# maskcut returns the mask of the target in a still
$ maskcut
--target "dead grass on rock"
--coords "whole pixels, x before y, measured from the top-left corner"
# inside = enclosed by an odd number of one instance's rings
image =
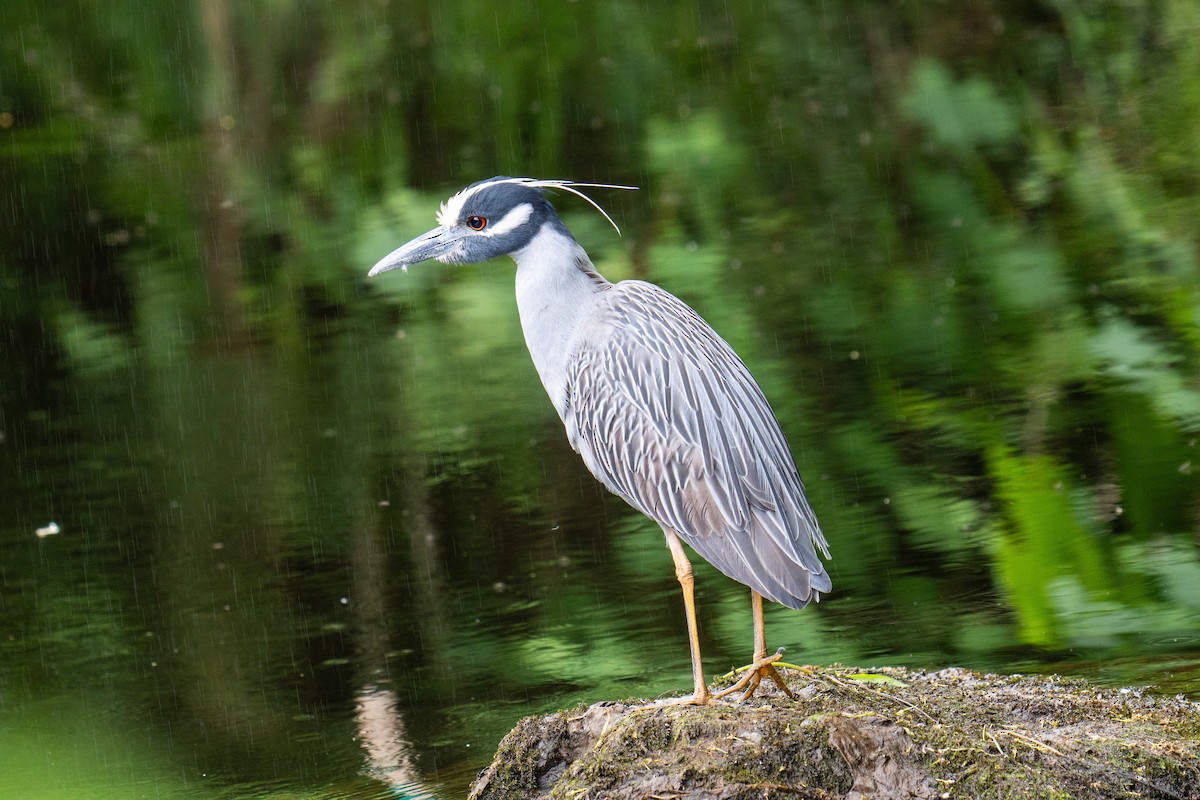
[[[607,702],[522,720],[501,743],[493,763],[480,776],[471,794],[473,800],[749,798],[1105,798],[1200,799],[1200,706],[1182,698],[1162,698],[1134,689],[1107,689],[1061,678],[983,675],[955,668],[929,673],[887,668],[869,674],[838,667],[785,670],[785,678],[800,697],[792,701],[773,687],[749,702],[707,706],[653,705],[649,701]]]

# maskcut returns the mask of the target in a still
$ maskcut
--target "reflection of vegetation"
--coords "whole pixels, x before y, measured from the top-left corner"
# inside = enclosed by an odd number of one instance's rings
[[[656,279],[698,307],[747,357],[784,423],[833,546],[836,594],[820,615],[772,613],[773,638],[805,646],[804,657],[995,660],[1011,644],[1129,650],[1197,628],[1196,438],[1200,433],[1200,238],[1200,56],[1193,44],[1200,8],[1190,1],[944,7],[935,16],[894,2],[853,3],[835,20],[821,4],[747,4],[697,11],[693,3],[535,4],[498,12],[494,5],[417,3],[47,3],[7,0],[0,13],[0,237],[0,410],[8,441],[64,442],[65,413],[97,443],[75,479],[40,484],[26,464],[2,479],[58,503],[105,477],[147,507],[136,569],[171,573],[184,599],[208,585],[191,562],[209,539],[208,519],[174,520],[172,498],[223,510],[245,538],[230,573],[262,601],[227,629],[236,640],[262,625],[291,631],[335,686],[348,641],[371,642],[370,670],[394,658],[437,708],[472,679],[507,697],[526,687],[621,692],[624,677],[679,658],[661,685],[687,674],[671,573],[658,533],[599,495],[566,446],[523,352],[507,268],[421,269],[360,291],[364,266],[428,223],[445,188],[499,172],[638,182],[646,191],[611,199],[630,240],[618,243],[589,215],[567,220],[609,276]],[[714,653],[743,658],[744,592],[702,575]],[[373,618],[390,615],[392,631],[342,640],[335,606],[351,570],[370,588]],[[291,643],[276,650],[210,654],[191,668],[218,673],[245,659],[293,659]],[[629,612],[649,599],[670,611],[639,629],[657,637],[649,650],[629,643]],[[253,680],[186,700],[211,713],[270,678],[250,670]],[[181,638],[215,636],[187,601],[171,611]],[[120,625],[102,623],[90,604],[88,636],[120,650]],[[361,564],[387,552],[394,596]],[[33,615],[59,606],[26,602],[0,606]],[[315,633],[293,605],[323,609]],[[280,577],[294,566],[330,582]]]

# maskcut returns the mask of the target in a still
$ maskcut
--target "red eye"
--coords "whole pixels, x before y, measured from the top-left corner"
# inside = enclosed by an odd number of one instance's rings
[[[477,231],[481,231],[488,225],[488,219],[480,216],[469,216],[466,221],[467,226],[473,230]]]

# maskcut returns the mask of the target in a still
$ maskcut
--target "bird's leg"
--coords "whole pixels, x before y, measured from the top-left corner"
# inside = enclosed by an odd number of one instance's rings
[[[711,703],[712,698],[705,682],[702,666],[694,599],[694,582],[692,568],[677,534],[673,530],[664,529],[668,546],[674,560],[676,576],[681,586],[685,607],[690,645],[694,686],[693,696],[682,701],[700,705]]]
[[[758,661],[766,658],[766,647],[765,624],[762,597],[756,590],[751,588],[752,613],[754,628],[754,662]]]
[[[753,662],[745,671],[741,679],[731,686],[716,694],[716,698],[724,697],[746,687],[746,692],[740,697],[743,701],[750,698],[764,677],[770,677],[784,693],[793,698],[795,697],[775,668],[774,663],[782,658],[783,648],[768,658],[766,651],[766,642],[762,595],[752,589],[751,594],[754,629],[754,649]]]

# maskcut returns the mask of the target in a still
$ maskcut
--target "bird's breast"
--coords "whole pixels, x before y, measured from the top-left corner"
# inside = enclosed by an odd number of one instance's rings
[[[598,335],[600,331],[593,330],[598,299],[611,285],[596,273],[585,253],[573,240],[537,241],[548,234],[538,234],[527,248],[514,256],[517,260],[516,299],[525,340],[532,359],[543,385],[560,416],[564,418],[567,402],[567,382],[570,360],[581,335]]]

